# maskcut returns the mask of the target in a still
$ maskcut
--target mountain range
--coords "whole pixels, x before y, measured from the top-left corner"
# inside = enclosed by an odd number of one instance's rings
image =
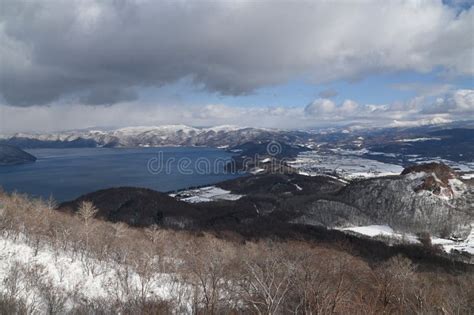
[[[380,128],[371,128],[356,126],[341,128],[310,130],[286,130],[231,126],[220,126],[208,128],[200,128],[181,125],[129,127],[109,130],[103,129],[96,129],[78,130],[49,133],[19,133],[8,135],[0,135],[0,144],[13,145],[22,148],[123,147],[191,146],[200,146],[229,148],[250,142],[275,141],[287,144],[304,146],[311,149],[318,148],[324,148],[367,149],[373,151],[385,153],[403,153],[407,155],[419,154],[456,160],[474,159],[474,122],[469,121],[446,124],[430,125],[420,127]],[[444,149],[449,146],[449,150]]]
[[[246,142],[270,139],[277,141],[293,143],[303,143],[311,136],[307,132],[266,129],[230,126],[220,126],[212,128],[196,128],[183,125],[172,125],[168,126],[130,127],[106,131],[102,130],[84,130],[45,134],[34,134],[20,133],[10,136],[4,136],[0,138],[1,142],[24,148],[53,147],[131,147],[176,146],[199,146],[220,147],[235,146]]]

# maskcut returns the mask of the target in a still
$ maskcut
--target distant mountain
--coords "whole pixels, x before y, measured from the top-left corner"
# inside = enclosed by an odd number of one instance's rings
[[[230,126],[221,126],[210,128],[198,128],[181,125],[138,127],[131,127],[112,130],[87,130],[71,131],[47,134],[30,134],[20,133],[9,136],[0,136],[0,144],[13,145],[22,148],[70,148],[93,147],[148,147],[171,146],[201,146],[223,148],[242,152],[243,156],[252,152],[265,153],[267,143],[274,141],[278,142],[277,151],[282,151],[277,154],[291,157],[302,148],[332,154],[337,150],[343,149],[347,153],[355,151],[364,158],[405,166],[411,165],[420,160],[425,161],[442,159],[459,162],[474,162],[474,123],[464,122],[420,127],[380,128],[350,128],[321,131],[285,130]]]
[[[8,145],[4,145],[0,144],[0,166],[11,165],[21,164],[34,162],[36,161],[36,157],[16,147]]]
[[[222,147],[234,146],[252,141],[271,140],[293,143],[304,143],[311,135],[305,132],[297,131],[283,131],[279,130],[229,126],[220,126],[212,128],[196,128],[183,125],[170,125],[172,126],[130,127],[108,131],[98,130],[75,131],[47,134],[29,134],[21,133],[0,139],[0,143],[15,145],[24,148],[53,147],[143,147],[166,146],[199,146]]]

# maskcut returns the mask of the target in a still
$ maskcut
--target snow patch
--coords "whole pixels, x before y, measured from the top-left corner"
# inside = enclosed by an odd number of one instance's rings
[[[461,178],[466,180],[473,179],[474,179],[474,173],[469,173],[471,174],[463,174],[461,177]]]
[[[420,138],[404,139],[400,139],[396,141],[399,142],[415,142],[432,141],[437,141],[442,140],[441,138],[431,137],[422,137]]]
[[[469,253],[470,255],[474,255],[474,222],[471,225],[471,231],[469,235],[465,240],[461,241],[457,241],[448,239],[436,238],[432,238],[431,242],[434,245],[440,245],[448,253],[453,251]]]
[[[302,187],[297,184],[293,184],[296,188],[298,191],[302,191],[304,189]]]
[[[340,227],[335,229],[343,231],[349,231],[370,237],[385,236],[393,239],[400,240],[415,244],[420,243],[417,236],[412,234],[407,234],[394,231],[389,225],[370,225],[368,226]],[[431,238],[431,244],[441,246],[444,251],[448,253],[455,251],[467,253],[474,256],[474,223],[472,223],[470,235],[465,240],[461,241],[439,238]]]
[[[248,127],[242,127],[234,125],[219,125],[221,126],[210,127],[212,128],[207,128],[201,129],[205,132],[207,132],[212,131],[217,133],[220,132],[225,132],[234,131],[247,128]]]
[[[392,236],[394,235],[394,230],[390,227],[386,225],[371,225],[369,226],[350,227],[340,229],[346,231],[351,231],[360,234],[372,237],[379,236],[379,235]]]
[[[265,169],[259,168],[255,168],[251,170],[250,173],[255,175],[261,173],[265,171]]]
[[[175,197],[182,201],[190,203],[210,202],[220,200],[230,200],[232,201],[237,200],[243,197],[243,195],[233,194],[229,191],[220,188],[215,186],[207,186],[209,187],[204,187],[196,189],[182,191],[177,194],[172,194],[169,196]]]
[[[367,236],[372,238],[382,236],[387,237],[391,239],[403,242],[413,243],[414,244],[419,243],[418,239],[415,235],[407,233],[402,233],[394,231],[390,226],[386,225],[370,225],[368,226],[356,226],[352,227],[336,228],[337,230],[353,232],[362,235]]]
[[[360,156],[369,152],[366,149],[354,151],[346,150],[336,150],[328,154],[315,151],[303,152],[299,154],[295,160],[287,163],[292,167],[298,170],[301,175],[336,175],[347,180],[362,178],[368,178],[394,175],[398,175],[403,171],[403,167],[399,165],[384,163],[377,161],[364,158]]]

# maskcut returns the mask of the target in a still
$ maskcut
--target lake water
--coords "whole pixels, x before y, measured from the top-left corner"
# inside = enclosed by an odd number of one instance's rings
[[[13,166],[0,166],[0,185],[4,190],[9,192],[16,191],[34,196],[48,198],[51,194],[57,201],[64,201],[76,198],[83,194],[105,188],[126,186],[150,188],[159,191],[166,192],[196,186],[209,185],[229,179],[237,177],[237,174],[225,174],[224,169],[225,161],[229,161],[232,155],[224,151],[210,148],[198,148],[169,147],[165,148],[142,148],[134,149],[112,148],[45,149],[33,149],[25,150],[39,158],[35,163]]]

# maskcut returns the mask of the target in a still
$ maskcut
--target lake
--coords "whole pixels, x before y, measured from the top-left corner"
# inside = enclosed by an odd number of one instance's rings
[[[21,193],[26,193],[32,196],[47,198],[51,195],[58,201],[64,201],[74,199],[83,194],[101,189],[122,186],[142,187],[167,192],[197,186],[209,185],[237,177],[237,174],[225,174],[224,169],[225,163],[231,160],[232,155],[222,150],[210,148],[192,147],[166,147],[162,148],[136,148],[132,149],[118,148],[33,149],[25,150],[38,158],[35,163],[12,166],[0,166],[0,186],[7,192],[17,191]]]

